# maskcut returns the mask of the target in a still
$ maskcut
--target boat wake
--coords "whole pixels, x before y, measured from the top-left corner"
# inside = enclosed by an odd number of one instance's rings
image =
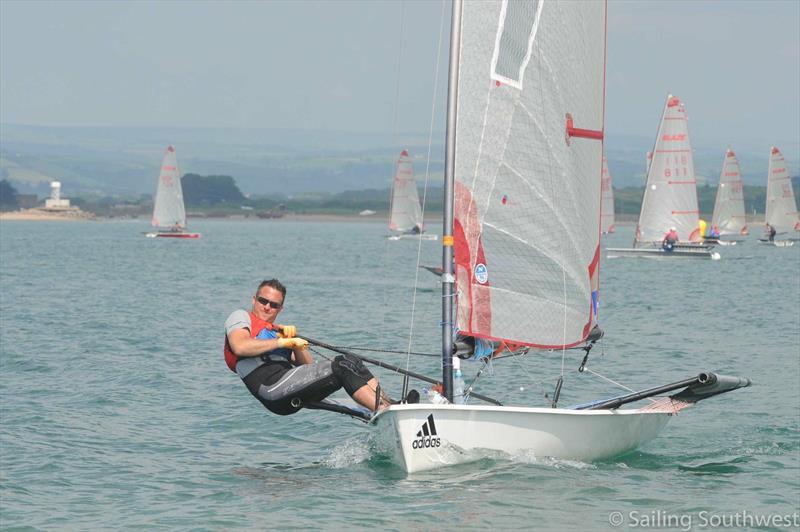
[[[592,463],[576,460],[564,459],[549,457],[537,457],[532,452],[527,451],[507,456],[511,461],[517,463],[537,465],[555,469],[563,469],[584,470],[597,469],[596,465]]]
[[[331,450],[329,455],[320,461],[320,466],[332,469],[342,469],[346,468],[369,461],[372,457],[372,446],[369,440],[361,436],[351,438],[338,445]]]

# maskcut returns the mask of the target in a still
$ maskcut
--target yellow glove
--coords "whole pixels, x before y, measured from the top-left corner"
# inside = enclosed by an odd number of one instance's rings
[[[290,325],[285,325],[281,326],[277,325],[275,326],[281,330],[279,336],[285,338],[292,338],[296,336],[296,326]]]
[[[278,338],[278,348],[286,348],[294,350],[297,349],[304,349],[308,346],[308,342],[306,340],[299,338]]]

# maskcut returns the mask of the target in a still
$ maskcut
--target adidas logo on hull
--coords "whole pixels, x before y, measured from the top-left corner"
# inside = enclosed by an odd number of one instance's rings
[[[438,437],[434,421],[433,414],[430,414],[427,419],[423,424],[420,431],[416,434],[416,438],[412,443],[412,449],[420,449],[440,447],[441,443],[440,438]]]

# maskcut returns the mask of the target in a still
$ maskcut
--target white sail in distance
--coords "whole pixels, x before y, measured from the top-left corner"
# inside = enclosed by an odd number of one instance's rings
[[[396,165],[392,188],[389,229],[393,231],[404,232],[414,231],[423,232],[423,218],[414,174],[412,161],[407,150],[402,150]]]
[[[728,147],[720,176],[720,181],[716,196],[715,205],[712,217],[711,228],[717,227],[721,237],[733,235],[748,235],[746,223],[743,190],[743,183],[738,160],[733,150]]]
[[[615,229],[614,194],[613,192],[612,179],[608,166],[607,158],[603,156],[601,191],[602,196],[601,207],[601,230],[603,234],[614,233]]]
[[[765,221],[774,228],[778,234],[787,233],[795,236],[800,229],[800,223],[793,188],[784,157],[777,147],[772,147],[770,155],[767,184],[766,212]]]
[[[455,157],[455,208],[454,237],[458,327],[462,334],[541,347],[561,347],[582,343],[595,323],[599,265],[600,213],[604,115],[605,35],[605,2],[502,2],[464,2],[463,8],[459,65]]]
[[[162,161],[154,204],[154,209],[151,224],[156,227],[169,228],[178,228],[182,229],[186,227],[186,218],[182,190],[180,173],[177,162],[175,149],[171,144],[166,150]]]
[[[649,247],[655,242],[660,242],[671,227],[675,227],[681,241],[699,241],[703,238],[698,229],[699,215],[693,155],[688,130],[688,118],[683,104],[676,96],[668,95],[662,115],[650,164],[648,170],[646,183],[634,245]]]

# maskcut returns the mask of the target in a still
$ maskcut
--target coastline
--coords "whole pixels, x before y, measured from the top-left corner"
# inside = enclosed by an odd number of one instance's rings
[[[189,221],[205,220],[226,221],[247,221],[269,223],[304,222],[347,223],[381,223],[388,224],[388,214],[382,215],[361,216],[357,214],[288,214],[280,218],[261,219],[255,216],[247,216],[237,214],[228,216],[188,216]],[[81,211],[81,215],[61,213],[55,213],[30,210],[26,211],[0,212],[0,221],[63,221],[68,222],[89,220],[98,222],[127,220],[134,221],[138,220],[149,223],[149,218],[144,216],[138,217],[108,217],[98,216]],[[435,216],[425,217],[425,223],[430,225],[441,221],[441,217]]]
[[[76,208],[68,210],[59,210],[49,211],[42,209],[30,209],[19,211],[0,212],[0,221],[78,221],[95,220],[97,219],[95,215]]]
[[[308,214],[288,213],[281,218],[261,218],[251,215],[234,214],[226,216],[189,216],[188,220],[248,221],[270,223],[303,222],[348,223],[377,223],[388,224],[389,217],[388,213],[378,213],[374,215],[364,216],[357,214],[324,214],[320,213]],[[113,217],[97,216],[92,213],[83,211],[47,211],[40,209],[29,209],[21,211],[0,212],[0,221],[57,221],[61,222],[88,221],[96,221],[100,222],[109,221],[134,220],[150,221],[146,216],[134,217]],[[441,223],[441,213],[425,215],[424,222],[428,228],[434,227]],[[615,221],[617,226],[635,226],[637,222],[635,217],[626,216]],[[747,216],[747,224],[757,225],[763,224],[763,214]]]

